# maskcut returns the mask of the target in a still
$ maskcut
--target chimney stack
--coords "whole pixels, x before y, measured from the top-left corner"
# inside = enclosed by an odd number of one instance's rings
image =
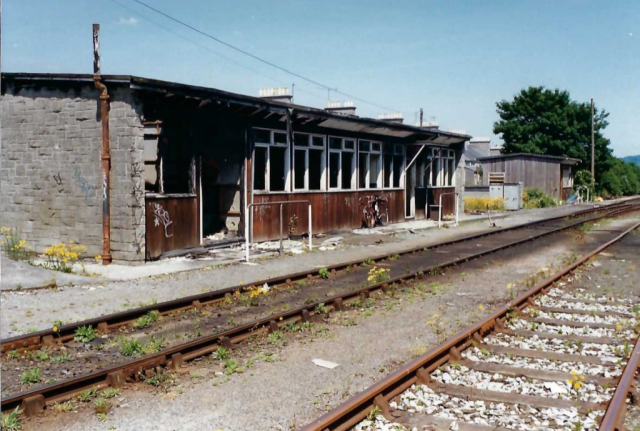
[[[292,96],[288,87],[275,87],[271,88],[266,88],[260,89],[259,93],[259,97],[272,101],[286,103],[292,103]]]
[[[356,108],[353,101],[341,101],[343,102],[337,101],[335,102],[329,101],[325,110],[329,112],[336,113],[349,116],[356,116]]]
[[[400,111],[395,113],[391,113],[383,114],[378,115],[378,120],[395,123],[403,123],[403,115]]]

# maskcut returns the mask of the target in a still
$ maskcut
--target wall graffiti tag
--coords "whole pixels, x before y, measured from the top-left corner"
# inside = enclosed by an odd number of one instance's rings
[[[74,177],[79,184],[80,188],[83,192],[85,196],[84,197],[85,201],[89,200],[93,191],[97,190],[97,186],[89,183],[89,182],[80,171],[77,167],[75,170]]]
[[[172,223],[169,213],[158,203],[152,202],[151,207],[153,211],[154,217],[154,226],[157,227],[162,223],[165,231],[165,237],[168,238],[173,236],[168,234],[168,228]]]

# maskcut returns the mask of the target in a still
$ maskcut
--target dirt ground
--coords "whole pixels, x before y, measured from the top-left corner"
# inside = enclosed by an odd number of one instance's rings
[[[383,377],[403,363],[490,312],[516,291],[523,291],[555,268],[559,268],[617,235],[617,231],[638,219],[625,218],[594,227],[586,233],[573,231],[549,237],[458,266],[441,275],[430,275],[410,286],[346,312],[330,314],[323,322],[316,322],[312,328],[283,331],[280,338],[264,338],[235,349],[231,354],[240,369],[226,375],[222,361],[209,357],[196,362],[154,386],[143,384],[133,385],[112,399],[113,407],[103,420],[94,414],[90,404],[75,403],[68,413],[48,413],[25,424],[25,430],[108,430],[285,430],[296,429]],[[312,359],[323,359],[339,364],[338,368],[328,369],[314,365]],[[619,282],[612,271],[608,279],[614,287]],[[516,283],[516,288],[508,289],[508,283]],[[640,262],[628,264],[629,269]]]

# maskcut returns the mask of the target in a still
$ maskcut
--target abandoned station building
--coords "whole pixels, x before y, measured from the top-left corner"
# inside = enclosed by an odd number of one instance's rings
[[[72,240],[88,247],[88,255],[101,255],[103,241],[108,241],[113,260],[133,262],[156,259],[165,252],[200,245],[209,236],[222,231],[244,236],[244,214],[250,211],[249,231],[252,242],[280,237],[279,205],[250,205],[286,201],[306,201],[311,202],[313,233],[362,227],[363,199],[378,195],[388,200],[388,221],[392,223],[429,217],[429,209],[443,195],[443,214],[454,213],[455,193],[464,187],[463,149],[470,136],[440,130],[435,126],[421,127],[403,124],[401,118],[374,119],[357,117],[351,104],[336,104],[322,110],[292,104],[287,91],[272,89],[255,98],[214,89],[127,76],[100,76],[100,83],[108,93],[110,171],[105,176],[100,95],[93,75],[3,73],[2,78],[2,103],[1,216],[3,225],[17,228],[37,252],[52,244]],[[284,230],[300,235],[308,232],[308,206],[304,202],[283,206]],[[103,233],[103,217],[110,217],[110,229]]]

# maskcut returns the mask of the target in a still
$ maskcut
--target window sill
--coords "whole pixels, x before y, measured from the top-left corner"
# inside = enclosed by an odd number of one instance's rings
[[[145,195],[146,198],[158,199],[181,198],[193,198],[197,197],[197,194],[185,193],[175,193],[163,194],[152,192],[146,192]]]

